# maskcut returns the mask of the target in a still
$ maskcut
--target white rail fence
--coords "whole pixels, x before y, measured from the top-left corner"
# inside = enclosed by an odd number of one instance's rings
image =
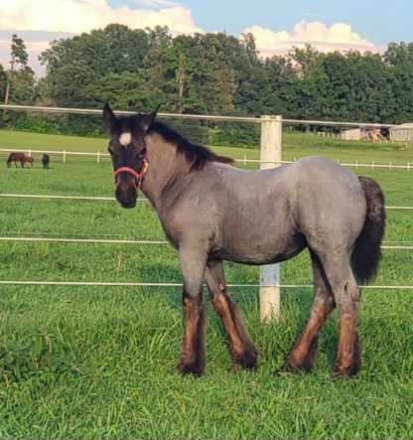
[[[102,116],[102,109],[71,108],[36,106],[10,105],[0,104],[0,109],[15,111],[34,112],[42,113],[65,114],[94,115]],[[238,117],[232,116],[210,115],[177,114],[158,112],[158,116],[164,118],[193,120],[241,122],[261,124],[263,119],[268,117],[263,115],[261,118],[253,117]],[[350,127],[385,128],[391,128],[396,126],[393,124],[384,124],[359,122],[339,121],[302,120],[282,118],[283,124],[296,125],[325,126],[342,127]],[[132,115],[137,113],[133,111],[120,111],[116,110],[115,113],[119,115]]]
[[[0,285],[35,286],[70,286],[93,287],[175,287],[183,287],[182,283],[161,283],[139,282],[98,282],[76,281],[43,281],[29,280],[25,281],[15,280],[0,280]],[[368,286],[359,286],[360,288],[372,290],[413,290],[413,285],[408,285],[404,286],[400,285],[370,285]],[[305,284],[280,284],[279,288],[292,289],[298,289],[305,288],[310,289],[314,286]],[[226,285],[231,288],[261,288],[261,284],[234,284],[230,283]]]
[[[99,152],[78,152],[62,150],[42,150],[27,148],[28,149],[6,148],[0,148],[0,157],[6,158],[11,152],[22,152],[29,156],[47,154],[59,160],[64,163],[67,163],[69,157],[78,158],[92,158],[98,165],[104,161],[109,162],[111,156],[107,153]],[[413,162],[400,163],[397,159],[389,160],[389,162],[378,162],[373,160],[370,162],[359,162],[358,160],[350,161],[340,161],[340,159],[336,159],[336,162],[343,166],[357,169],[360,168],[368,168],[373,170],[377,169],[382,170],[400,170],[413,171]],[[295,162],[296,158],[292,161],[280,160],[267,160],[247,159],[246,154],[244,157],[235,159],[235,163],[245,166],[249,164],[286,165]],[[224,147],[210,146],[212,148],[219,149]]]
[[[394,126],[387,124],[359,123],[334,121],[301,120],[284,119],[280,116],[263,116],[259,118],[218,116],[214,115],[189,115],[161,113],[158,115],[165,118],[174,118],[194,120],[223,121],[252,123],[261,125],[261,160],[253,160],[244,158],[237,159],[237,163],[259,163],[262,168],[269,168],[291,162],[282,160],[281,152],[282,148],[282,132],[283,124],[294,124],[319,126],[389,128]],[[243,287],[260,287],[260,310],[262,319],[278,318],[280,314],[280,287],[289,288],[310,287],[306,285],[282,285],[280,280],[279,265],[262,266],[259,284],[243,285],[232,285]],[[175,283],[116,283],[94,282],[44,281],[12,281],[2,280],[0,284],[9,285],[59,285],[82,286],[168,286],[175,287],[182,285]],[[92,109],[37,107],[5,105],[0,105],[4,110],[57,113],[64,113],[88,115],[100,115],[102,110]],[[66,162],[68,156],[88,157],[95,157],[97,164],[110,156],[106,153],[97,152],[95,153],[37,150],[20,150],[29,154],[42,154],[61,155],[62,161]],[[356,168],[389,169],[410,171],[412,167],[411,163],[402,164],[391,161],[387,164],[373,162],[369,163],[360,163],[356,160],[352,163],[342,163],[342,165]],[[35,241],[48,240],[44,237],[3,237],[2,240],[29,241]],[[413,286],[372,286],[368,288],[402,290],[413,289]],[[112,200],[112,198],[97,198],[77,196],[76,200]],[[387,249],[410,250],[410,246],[403,246],[397,244]],[[61,199],[66,196],[49,196],[48,199]],[[66,242],[80,242],[76,239],[62,239]],[[0,154],[18,150],[2,149]],[[127,244],[124,240],[110,240],[112,242]],[[413,209],[410,207],[391,207],[395,209]],[[117,114],[133,114],[133,112],[122,111]],[[48,196],[32,195],[33,198],[44,198]],[[3,194],[2,197],[12,197],[16,195]],[[109,240],[100,240],[99,243],[108,243]],[[88,238],[87,242],[98,242]],[[70,197],[65,198],[74,200],[76,196]],[[30,195],[21,195],[22,198]]]
[[[16,242],[49,243],[61,243],[84,244],[109,244],[132,245],[168,245],[169,243],[163,240],[149,240],[141,239],[143,240],[129,239],[116,239],[112,238],[108,239],[98,238],[77,238],[55,237],[48,236],[44,237],[34,237],[19,235],[7,236],[6,235],[0,236],[0,242]],[[387,250],[413,250],[413,245],[405,244],[402,242],[397,242],[394,244],[388,244],[384,243],[380,248]]]
[[[66,195],[35,194],[4,193],[0,193],[0,198],[25,199],[31,199],[48,200],[52,201],[55,200],[78,201],[105,201],[116,202],[116,199],[114,197],[100,196],[88,196]],[[391,210],[406,211],[413,210],[413,206],[396,206],[388,205],[385,210]],[[149,203],[148,199],[140,197],[137,201],[139,203]]]

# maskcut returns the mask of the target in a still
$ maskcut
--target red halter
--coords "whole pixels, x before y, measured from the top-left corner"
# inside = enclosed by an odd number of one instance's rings
[[[114,171],[113,174],[115,178],[115,183],[116,185],[117,176],[122,172],[126,172],[134,176],[135,178],[135,184],[136,188],[141,188],[141,186],[144,176],[146,173],[148,169],[149,165],[149,163],[146,157],[146,148],[143,152],[142,164],[138,172],[134,169],[130,167],[121,167]]]

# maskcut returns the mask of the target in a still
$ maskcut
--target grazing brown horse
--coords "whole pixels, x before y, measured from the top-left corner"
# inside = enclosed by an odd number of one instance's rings
[[[8,157],[7,162],[7,166],[10,167],[12,162],[14,162],[16,168],[17,166],[17,162],[20,162],[22,168],[24,168],[24,163],[29,163],[33,168],[33,164],[34,160],[32,156],[27,156],[23,153],[19,152],[12,152]]]
[[[245,171],[231,166],[230,159],[217,155],[203,146],[195,145],[164,124],[155,120],[156,113],[117,118],[107,104],[104,109],[104,118],[110,131],[109,151],[112,158],[116,186],[115,195],[122,207],[135,207],[139,188],[146,195],[157,213],[168,240],[178,250],[184,282],[183,295],[184,332],[179,370],[183,374],[202,375],[205,364],[204,326],[204,309],[202,303],[202,287],[205,280],[211,295],[213,307],[220,317],[227,333],[234,364],[244,368],[253,368],[257,361],[257,353],[236,306],[228,294],[223,268],[223,261],[231,261],[252,265],[268,264],[289,260],[308,247],[311,256],[314,282],[314,302],[309,320],[287,357],[284,368],[289,371],[311,371],[316,357],[318,334],[332,311],[337,307],[339,315],[339,336],[335,369],[335,377],[348,377],[357,374],[361,365],[358,331],[360,291],[357,283],[365,283],[373,277],[379,265],[385,224],[384,196],[378,184],[371,179],[357,176],[351,171],[327,159],[316,157],[304,157],[287,166],[263,171]]]
[[[23,168],[25,163],[31,164],[29,165],[32,167],[33,167],[34,159],[32,156],[25,156],[23,160]]]

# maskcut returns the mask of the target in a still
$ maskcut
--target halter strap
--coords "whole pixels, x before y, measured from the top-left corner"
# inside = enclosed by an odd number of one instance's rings
[[[141,188],[142,182],[145,175],[148,169],[149,165],[149,163],[146,157],[146,150],[145,148],[142,155],[143,155],[141,167],[140,168],[138,172],[134,169],[130,167],[124,166],[126,167],[121,167],[114,171],[113,174],[115,178],[115,185],[116,183],[117,177],[121,172],[125,172],[130,174],[134,176],[135,178],[135,184],[137,188]]]

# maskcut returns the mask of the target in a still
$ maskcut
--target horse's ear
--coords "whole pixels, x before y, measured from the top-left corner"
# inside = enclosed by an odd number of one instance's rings
[[[113,130],[116,124],[117,120],[117,119],[108,103],[107,102],[104,106],[103,111],[103,118],[107,129],[111,131]]]
[[[141,120],[141,125],[145,132],[146,132],[154,121],[156,117],[160,107],[160,105],[158,105],[158,106],[155,111],[154,111],[151,113],[142,115]]]

